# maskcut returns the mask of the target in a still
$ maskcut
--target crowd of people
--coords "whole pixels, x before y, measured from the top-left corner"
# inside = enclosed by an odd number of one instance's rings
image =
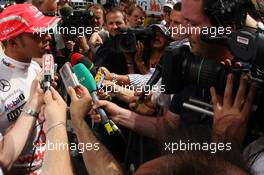
[[[180,74],[173,73],[171,81],[182,87],[174,94],[167,94],[160,75],[150,92],[145,92],[150,79],[154,77],[161,67],[163,72],[180,68],[179,66],[166,64],[162,66],[168,52],[174,50],[175,60],[190,57],[197,59],[212,60],[227,67],[233,66],[234,55],[227,46],[203,41],[198,33],[178,33],[173,31],[181,26],[201,28],[216,26],[215,21],[205,10],[210,0],[167,0],[163,6],[162,15],[149,14],[133,0],[122,0],[111,5],[90,4],[82,9],[76,9],[70,0],[32,0],[6,6],[0,13],[0,174],[38,175],[61,174],[120,175],[125,174],[148,175],[152,174],[199,175],[234,175],[241,174],[264,175],[264,155],[263,118],[255,125],[256,114],[255,109],[261,105],[255,103],[259,89],[257,83],[244,73],[237,79],[237,75],[231,73],[227,75],[224,92],[219,92],[217,87],[200,87],[176,76]],[[82,59],[93,62],[95,68],[103,71],[103,82],[97,92],[99,99],[95,100],[88,87],[80,84],[76,87],[65,87],[58,73],[53,77],[49,90],[43,90],[43,54],[52,54],[59,70],[66,62],[76,63],[74,56],[78,53]],[[102,124],[101,108],[107,115],[122,131],[108,135]],[[183,106],[191,99],[197,99],[206,103],[204,110],[211,108],[213,116]],[[91,29],[83,35],[79,33],[61,32],[59,28],[63,26],[67,28],[84,27]],[[259,26],[258,19],[249,21],[251,28]],[[242,66],[237,62],[235,66]]]

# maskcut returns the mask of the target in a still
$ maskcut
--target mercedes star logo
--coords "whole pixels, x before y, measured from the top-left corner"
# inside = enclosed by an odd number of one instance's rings
[[[6,92],[10,90],[11,86],[9,82],[7,80],[1,79],[0,82],[0,91]]]

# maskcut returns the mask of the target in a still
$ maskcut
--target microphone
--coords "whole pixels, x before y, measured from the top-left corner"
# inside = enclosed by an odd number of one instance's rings
[[[60,74],[64,85],[65,87],[66,88],[70,86],[74,88],[76,88],[79,84],[79,82],[74,72],[73,72],[71,64],[68,62],[66,62],[61,68],[59,71]]]
[[[139,106],[137,105],[141,104],[145,97],[147,93],[151,90],[152,86],[156,84],[161,77],[162,73],[162,62],[163,58],[162,56],[158,65],[157,65],[154,72],[148,81],[144,86],[145,86],[144,89],[145,90],[138,100],[137,99],[136,105]]]
[[[53,55],[49,54],[44,54],[42,57],[43,74],[42,87],[44,91],[49,90],[50,90],[51,83],[54,78],[54,60]]]
[[[85,65],[89,70],[92,74],[94,78],[95,77],[97,73],[97,71],[93,63],[90,59],[79,53],[73,53],[70,58],[70,61],[73,66],[79,63],[81,63]]]
[[[94,103],[99,100],[99,99],[96,92],[97,88],[96,87],[96,83],[92,75],[85,65],[81,63],[79,63],[73,67],[73,71],[74,71],[80,83],[87,88],[91,95],[92,99]],[[106,130],[109,135],[113,133],[115,131],[119,131],[117,132],[121,133],[120,129],[116,126],[114,122],[108,118],[105,112],[102,108],[97,108],[96,111],[101,117],[101,122],[104,126]]]

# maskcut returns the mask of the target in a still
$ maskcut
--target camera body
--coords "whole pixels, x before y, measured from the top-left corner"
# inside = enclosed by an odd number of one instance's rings
[[[212,3],[206,6],[205,10],[208,16],[214,20],[216,26],[227,26],[229,25],[236,26],[236,31],[232,32],[231,34],[214,37],[210,36],[201,36],[201,39],[206,42],[216,44],[220,44],[226,46],[230,50],[234,57],[233,62],[240,62],[242,66],[240,68],[234,67],[228,68],[210,58],[204,59],[198,57],[192,54],[189,47],[184,46],[174,49],[167,49],[163,55],[162,68],[162,84],[165,85],[165,93],[170,94],[174,94],[179,92],[189,85],[193,85],[202,88],[209,88],[213,85],[219,93],[223,94],[225,88],[227,76],[230,72],[235,74],[234,87],[233,91],[237,92],[240,76],[245,73],[253,80],[257,82],[257,93],[255,103],[256,107],[256,113],[254,113],[254,126],[263,131],[264,95],[264,28],[262,23],[259,23],[256,29],[243,26],[245,23],[244,15],[252,11],[251,6],[251,1],[243,0],[207,0]]]
[[[74,10],[72,14],[68,16],[64,16],[62,19],[62,22],[60,26],[60,33],[64,34],[65,35],[78,35],[80,32],[83,36],[83,34],[88,32],[92,33],[93,31],[92,32],[91,22],[94,16],[94,15],[91,11],[83,10]]]
[[[236,30],[230,34],[224,34],[216,37],[208,35],[208,36],[201,35],[201,39],[206,42],[223,45],[229,48],[235,59],[235,61],[241,62],[244,67],[240,70],[246,71],[251,77],[253,79],[261,83],[264,81],[264,62],[262,58],[264,54],[264,25],[259,22],[256,29],[248,27],[246,27],[246,16],[249,14],[253,14],[254,16],[258,16],[258,11],[255,10],[254,5],[251,0],[207,0],[204,8],[205,12],[211,19],[211,20],[215,26],[235,26]]]
[[[190,50],[189,46],[185,45],[177,48],[170,48],[166,49],[163,56],[162,65],[163,69],[162,70],[162,83],[165,87],[165,94],[175,94],[181,91],[185,87],[189,85],[193,85],[202,88],[209,88],[212,86],[216,87],[218,92],[224,92],[227,74],[231,72],[232,70],[217,62],[211,59],[203,59],[194,55]]]
[[[226,77],[228,73],[232,72],[239,76],[243,73],[247,73],[251,78],[253,80],[258,82],[259,89],[264,89],[264,59],[262,58],[264,55],[264,26],[262,23],[258,23],[257,29],[242,26],[245,22],[245,18],[237,18],[237,12],[239,16],[243,16],[249,12],[253,13],[251,1],[245,0],[207,0],[205,6],[205,12],[216,21],[218,26],[227,26],[233,24],[235,24],[238,29],[230,34],[226,35],[226,34],[219,36],[201,35],[201,39],[206,42],[216,44],[220,44],[226,46],[230,50],[234,57],[234,62],[240,62],[243,66],[240,68],[230,67],[232,68],[226,68],[221,64],[209,59],[201,59],[191,54],[189,48],[185,47],[165,51],[163,62],[163,67],[166,67],[166,71],[163,71],[163,83],[165,84],[167,93],[176,93],[180,87],[173,84],[171,80],[180,77],[182,78],[176,81],[186,84],[194,84],[200,87],[207,87],[214,86],[218,89],[220,93],[224,91]]]
[[[139,41],[143,43],[144,47],[144,49],[149,49],[150,47],[150,39],[155,37],[155,32],[153,29],[149,28],[138,28],[134,29],[130,28],[127,29],[123,28],[119,28],[118,31],[122,34],[117,35],[111,39],[112,44],[111,44],[113,51],[120,53],[135,53],[136,51],[136,47],[137,41]]]

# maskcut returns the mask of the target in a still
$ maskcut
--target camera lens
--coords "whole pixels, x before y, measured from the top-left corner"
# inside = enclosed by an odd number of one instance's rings
[[[209,88],[213,85],[217,90],[220,93],[224,92],[226,81],[227,76],[230,70],[220,63],[214,61],[209,59],[203,59],[193,55],[190,51],[189,46],[185,46],[179,48],[167,50],[165,52],[163,61],[162,82],[165,86],[165,93],[170,94],[174,94],[180,91],[185,87],[189,85],[193,85],[202,88]]]

